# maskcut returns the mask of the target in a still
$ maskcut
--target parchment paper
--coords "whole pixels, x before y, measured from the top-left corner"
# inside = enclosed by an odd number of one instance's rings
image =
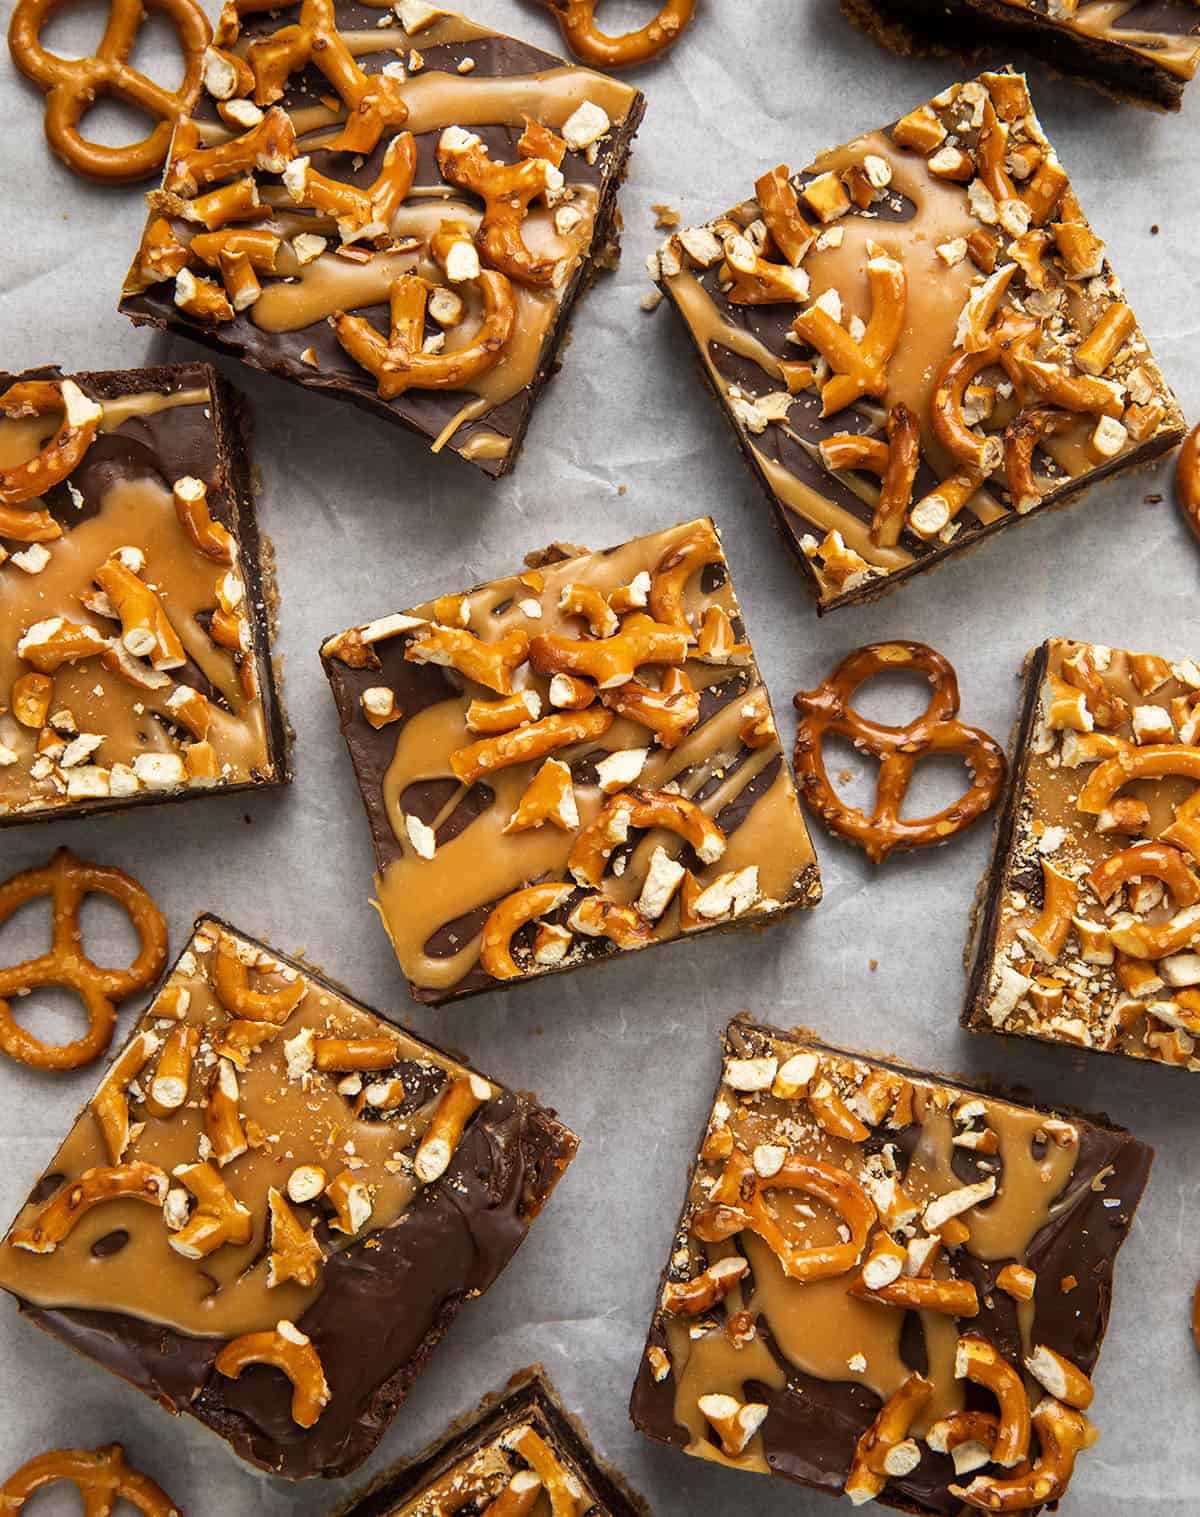
[[[831,0],[700,0],[698,21],[673,53],[636,73],[651,102],[624,193],[624,260],[581,304],[563,371],[545,393],[515,476],[499,484],[350,408],[223,364],[254,404],[261,519],[278,547],[286,696],[297,734],[295,785],[249,801],[234,796],[1,835],[3,874],[43,861],[58,843],[135,872],[168,912],[175,955],[197,911],[212,908],[287,952],[301,950],[368,1001],[556,1107],[584,1139],[578,1160],[500,1284],[459,1319],[362,1477],[418,1447],[517,1368],[540,1359],[599,1444],[663,1514],[818,1514],[835,1509],[797,1486],[727,1473],[641,1439],[625,1408],[693,1147],[715,1083],[718,1030],[737,1009],[937,1069],[1024,1085],[1039,1097],[1108,1112],[1160,1148],[1147,1196],[1117,1268],[1113,1321],[1096,1380],[1100,1445],[1081,1460],[1065,1510],[1081,1517],[1195,1513],[1200,1505],[1197,1362],[1186,1321],[1200,1262],[1195,1075],[961,1031],[962,950],[971,900],[988,852],[989,822],[940,850],[895,858],[880,871],[815,825],[825,902],[766,931],[714,937],[434,1012],[413,1008],[368,897],[372,863],[366,824],[315,651],[324,633],[514,569],[526,551],[559,537],[601,547],[709,510],[720,524],[748,625],[790,746],[795,688],[817,683],[849,648],[885,636],[928,640],[958,667],[965,718],[1007,739],[1025,650],[1053,632],[1177,656],[1200,652],[1196,597],[1200,557],[1170,499],[1168,468],[1096,488],[1085,502],[1018,527],[873,606],[817,619],[669,309],[643,314],[644,257],[658,239],[649,205],[666,201],[698,221],[740,199],[766,164],[791,163],[898,116],[964,73],[957,61],[898,62],[848,27]],[[0,317],[4,366],[122,367],[198,356],[186,341],[150,339],[115,314],[116,294],[141,225],[141,190],[90,187],[51,159],[40,132],[41,97],[16,74],[1,58]],[[1034,99],[1185,410],[1200,415],[1196,160],[1200,83],[1178,119],[1118,106],[1034,67]],[[296,1487],[257,1476],[196,1424],[172,1421],[138,1394],[23,1323],[0,1301],[0,1466],[5,1472],[46,1447],[121,1439],[193,1517],[245,1512],[326,1514],[362,1481]],[[0,1222],[6,1225],[98,1079],[96,1068],[53,1079],[7,1063],[0,1070]],[[475,0],[480,18],[557,50],[557,27],[536,4]],[[80,45],[99,36],[98,11],[55,23],[48,40]],[[34,950],[44,924],[31,913],[3,935],[3,952]],[[609,0],[606,25],[641,24],[650,6]],[[97,906],[95,924],[111,952],[129,943],[115,916]],[[63,1039],[79,1019],[56,1004],[35,1025]],[[878,714],[916,710],[916,692],[864,703]],[[913,812],[950,785],[941,775],[913,796]],[[68,1492],[44,1499],[47,1514],[75,1510]]]

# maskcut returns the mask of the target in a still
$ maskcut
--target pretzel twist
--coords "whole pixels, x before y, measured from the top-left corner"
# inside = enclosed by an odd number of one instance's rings
[[[857,1265],[877,1216],[873,1203],[852,1175],[833,1165],[792,1154],[769,1180],[760,1181],[747,1154],[735,1149],[710,1196],[710,1204],[694,1214],[691,1230],[704,1242],[723,1241],[743,1231],[755,1232],[772,1250],[789,1278],[803,1282],[845,1275]],[[846,1225],[850,1235],[846,1241],[805,1248],[793,1242],[765,1196],[770,1189],[797,1189],[831,1206]]]
[[[62,412],[63,425],[32,460],[0,472],[0,536],[26,542],[50,541],[62,536],[62,528],[46,510],[20,511],[10,509],[37,498],[67,478],[80,463],[94,439],[103,416],[102,408],[88,397],[70,380],[17,381],[0,396],[0,412],[12,417]]]
[[[614,795],[587,826],[577,835],[568,858],[568,867],[575,881],[582,886],[599,887],[615,844],[626,840],[629,828],[646,829],[660,828],[673,832],[690,845],[704,866],[717,862],[724,852],[727,839],[721,828],[694,802],[684,796],[665,791],[630,789]]]
[[[1102,761],[1092,772],[1079,794],[1076,808],[1086,815],[1099,817],[1125,785],[1139,778],[1159,778],[1175,775],[1200,781],[1200,747],[1177,744],[1151,744],[1135,749],[1124,749],[1113,757]]]
[[[834,372],[822,387],[822,417],[830,416],[865,395],[884,399],[888,390],[887,368],[901,338],[907,302],[907,283],[904,265],[873,243],[868,248],[867,278],[871,297],[871,314],[861,341],[857,341],[820,306],[813,304],[800,313],[791,324],[794,331],[826,358]]]
[[[338,310],[328,320],[338,342],[355,362],[375,376],[380,397],[388,401],[413,388],[436,390],[459,389],[498,365],[516,326],[516,303],[510,280],[491,268],[480,272],[479,283],[484,302],[483,320],[474,338],[462,348],[437,352],[423,351],[425,312],[431,286],[417,274],[404,274],[390,286],[390,336],[386,339],[364,318]]]
[[[214,972],[214,987],[221,1004],[233,1017],[278,1025],[285,1024],[306,994],[306,983],[298,976],[293,982],[272,990],[253,990],[249,982],[249,967],[239,956],[235,942],[223,936],[218,944]]]
[[[1075,417],[1069,412],[1045,406],[1024,409],[1005,430],[1003,436],[1003,450],[1005,474],[1014,510],[1019,514],[1025,514],[1039,503],[1042,491],[1033,470],[1033,455],[1043,438],[1063,432],[1075,424]]]
[[[693,631],[683,606],[684,591],[692,576],[709,565],[723,565],[724,560],[719,538],[711,522],[704,521],[669,545],[660,558],[652,572],[647,604],[650,616],[662,626],[672,627],[691,636]]]
[[[68,1481],[76,1486],[84,1505],[84,1517],[110,1517],[117,1499],[127,1501],[146,1517],[182,1517],[181,1510],[157,1483],[127,1462],[121,1444],[100,1447],[93,1451],[69,1448],[49,1451],[33,1458],[8,1477],[0,1488],[0,1510],[9,1515],[21,1512],[29,1498],[44,1488],[62,1481]]]
[[[320,1358],[310,1339],[287,1320],[281,1320],[273,1330],[247,1333],[226,1344],[216,1356],[214,1366],[221,1375],[237,1380],[245,1369],[253,1365],[271,1366],[282,1371],[293,1384],[291,1411],[293,1422],[306,1429],[316,1424],[331,1396]]]
[[[1030,1464],[1015,1472],[1006,1480],[977,1475],[967,1487],[951,1486],[949,1491],[972,1508],[990,1512],[1009,1512],[1040,1508],[1046,1503],[1056,1503],[1066,1490],[1073,1472],[1077,1454],[1095,1443],[1096,1429],[1083,1414],[1048,1397],[1038,1408],[1032,1418],[1041,1448],[1038,1458]]]
[[[559,276],[559,260],[534,255],[523,240],[522,226],[532,199],[562,185],[562,174],[547,159],[523,159],[510,165],[493,162],[484,143],[471,134],[461,141],[448,140],[445,133],[437,149],[438,166],[446,181],[479,195],[485,201],[485,210],[474,238],[480,255],[496,270],[514,280],[532,286],[551,286]]]
[[[0,968],[0,1051],[37,1069],[60,1071],[76,1068],[97,1058],[110,1044],[116,1019],[115,1004],[154,980],[167,962],[167,922],[148,893],[136,880],[118,869],[80,861],[64,848],[47,865],[21,872],[0,885],[0,926],[26,902],[47,895],[52,897],[52,945],[50,951],[16,965]],[[69,1044],[47,1044],[17,1024],[8,999],[48,984],[72,989],[82,1000],[89,1016],[86,1036]],[[99,967],[84,953],[80,912],[85,896],[95,893],[107,895],[126,911],[141,941],[137,957],[127,969]]]
[[[112,183],[129,183],[150,175],[165,160],[176,123],[188,115],[200,92],[204,54],[213,34],[204,12],[196,0],[145,0],[146,5],[168,17],[177,31],[184,59],[184,80],[171,92],[128,65],[144,14],[143,0],[111,0],[106,28],[94,55],[68,59],[49,52],[40,43],[41,27],[68,0],[16,0],[8,32],[10,50],[17,67],[46,94],[45,133],[51,148],[73,171],[85,177]],[[79,127],[86,113],[100,96],[112,96],[159,120],[159,124],[141,141],[119,146],[101,145],[82,136]]]
[[[10,1236],[11,1246],[37,1254],[51,1254],[70,1234],[79,1220],[97,1206],[120,1200],[137,1200],[161,1209],[170,1182],[162,1169],[145,1162],[135,1162],[108,1167],[95,1167],[84,1171],[77,1179],[65,1183],[39,1210],[30,1225],[14,1228]]]
[[[831,471],[860,470],[876,474],[881,479],[881,491],[869,530],[872,542],[877,546],[893,546],[898,542],[906,515],[912,503],[913,487],[920,461],[920,435],[917,420],[905,405],[898,403],[890,408],[887,421],[887,441],[855,433],[837,434],[824,440],[819,449],[822,460]]]
[[[984,814],[998,799],[1006,771],[1004,752],[989,735],[958,720],[959,696],[955,672],[945,657],[926,645],[909,641],[871,644],[850,654],[817,690],[797,693],[794,703],[801,714],[795,747],[795,766],[804,796],[831,829],[863,848],[876,864],[896,850],[941,844]],[[903,726],[889,726],[866,718],[849,703],[857,688],[876,673],[897,670],[924,673],[934,691],[923,714]],[[960,799],[938,812],[923,818],[902,818],[901,809],[915,766],[923,756],[960,753],[973,778]],[[836,733],[879,760],[875,808],[870,816],[842,801],[830,781],[823,760],[822,741],[826,732]]]
[[[1177,499],[1187,521],[1193,532],[1200,538],[1200,424],[1188,436],[1179,454],[1176,469],[1176,487]]]
[[[1031,1426],[1031,1414],[1025,1385],[1018,1371],[1004,1358],[990,1341],[974,1335],[959,1337],[956,1353],[955,1375],[984,1387],[996,1398],[999,1414],[996,1439],[992,1451],[993,1462],[1010,1468],[1021,1463],[1028,1455]]]
[[[572,892],[572,885],[556,881],[530,886],[512,893],[498,902],[489,915],[482,928],[480,959],[482,968],[495,979],[515,979],[523,973],[512,955],[511,939],[524,925],[553,911],[563,904]]]
[[[270,105],[282,98],[288,76],[310,65],[320,70],[339,95],[348,112],[346,127],[327,146],[328,150],[368,155],[374,150],[385,128],[401,125],[409,115],[397,82],[385,74],[368,76],[362,71],[338,29],[334,0],[304,0],[298,21],[250,43],[246,57],[255,79],[254,100],[259,107]],[[254,9],[275,8],[255,5]]]
[[[613,36],[599,30],[594,19],[595,0],[540,0],[554,13],[565,41],[576,58],[593,67],[608,70],[625,68],[654,58],[675,42],[692,19],[696,0],[667,0],[657,14],[642,28]]]
[[[1200,884],[1180,851],[1158,838],[1139,843],[1104,858],[1084,877],[1100,901],[1105,902],[1122,886],[1134,878],[1161,880],[1170,893],[1177,908],[1187,907],[1200,901]]]
[[[858,1439],[851,1467],[844,1489],[855,1505],[875,1499],[883,1492],[888,1476],[909,1473],[916,1466],[897,1452],[910,1447],[909,1432],[915,1418],[933,1394],[933,1382],[914,1371],[884,1404],[870,1426]]]

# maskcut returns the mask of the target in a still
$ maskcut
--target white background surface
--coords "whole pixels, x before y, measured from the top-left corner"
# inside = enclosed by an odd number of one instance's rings
[[[492,486],[471,468],[347,407],[223,364],[254,402],[261,519],[278,546],[286,697],[297,732],[295,784],[288,790],[0,833],[2,874],[43,861],[57,844],[136,872],[168,912],[175,955],[196,912],[211,908],[289,953],[300,949],[363,998],[555,1106],[584,1139],[579,1158],[503,1280],[459,1319],[363,1475],[418,1447],[521,1365],[541,1359],[604,1453],[619,1463],[661,1516],[832,1512],[824,1498],[785,1483],[729,1474],[646,1442],[629,1427],[625,1408],[693,1147],[715,1083],[718,1028],[741,1007],[780,1025],[802,1022],[849,1046],[893,1052],[919,1065],[1025,1085],[1039,1097],[1107,1111],[1160,1149],[1148,1193],[1117,1269],[1115,1307],[1093,1408],[1103,1439],[1081,1462],[1064,1510],[1072,1517],[1194,1514],[1200,1504],[1197,1362],[1186,1324],[1199,1264],[1196,1076],[959,1030],[967,911],[988,851],[988,822],[941,850],[894,858],[881,870],[815,826],[826,900],[764,933],[713,937],[434,1012],[414,1009],[368,898],[372,863],[368,831],[315,652],[326,632],[515,569],[526,551],[559,536],[600,547],[705,511],[716,516],[786,742],[794,735],[791,693],[818,682],[851,647],[882,637],[918,637],[943,651],[959,669],[964,717],[1006,740],[1017,707],[1017,671],[1026,649],[1053,632],[1175,655],[1198,653],[1197,552],[1171,502],[1168,469],[1099,487],[1085,502],[1017,527],[873,606],[817,619],[670,311],[642,314],[643,258],[657,240],[649,204],[668,201],[699,221],[741,199],[767,164],[803,165],[815,152],[896,117],[963,74],[955,61],[899,62],[847,27],[831,0],[701,0],[696,24],[674,52],[635,74],[650,100],[624,196],[623,264],[582,302],[562,373],[545,393],[514,477]],[[57,360],[67,371],[205,356],[185,341],[155,339],[115,314],[116,295],[141,226],[140,189],[94,188],[52,160],[40,132],[41,97],[12,71],[0,56],[4,143],[0,159],[0,358],[10,370]],[[1196,174],[1200,83],[1179,118],[1119,106],[1034,68],[1034,99],[1186,412],[1200,416]],[[259,1477],[191,1421],[173,1422],[138,1394],[22,1322],[0,1302],[0,1463],[6,1472],[45,1447],[121,1439],[192,1517],[244,1512],[325,1514],[358,1482],[297,1487]],[[6,1064],[0,1071],[0,1222],[5,1226],[99,1077],[94,1068],[56,1079]],[[557,49],[557,27],[535,4],[477,0],[479,18]],[[42,941],[33,909],[0,936],[3,960]],[[614,30],[650,15],[645,0],[608,0],[602,19]],[[99,37],[96,13],[54,24],[51,43]],[[54,1007],[32,1025],[63,1041],[81,1024]],[[115,918],[94,908],[107,947],[125,943]],[[38,1515],[76,1510],[66,1490],[39,1503]]]

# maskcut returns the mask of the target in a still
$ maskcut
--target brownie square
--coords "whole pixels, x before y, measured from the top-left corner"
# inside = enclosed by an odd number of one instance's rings
[[[650,1437],[726,1467],[782,1477],[818,1490],[916,1513],[1034,1509],[1061,1496],[1074,1463],[1058,1451],[1082,1452],[1096,1436],[1084,1411],[1108,1316],[1115,1256],[1127,1235],[1148,1174],[1153,1151],[1108,1122],[986,1095],[933,1075],[829,1047],[803,1031],[785,1032],[738,1018],[726,1032],[721,1083],[692,1173],[632,1399],[632,1421]]]
[[[347,1474],[371,1453],[463,1303],[487,1290],[508,1263],[575,1152],[578,1140],[547,1111],[376,1015],[303,965],[287,960],[213,917],[201,917],[189,945],[18,1215],[0,1250],[0,1282],[32,1321],[176,1413],[187,1412],[225,1439],[237,1456],[290,1479]]]
[[[290,780],[288,735],[270,649],[277,602],[271,545],[259,534],[236,392],[206,363],[62,376],[56,368],[0,377],[0,826],[273,785]]]
[[[1195,1044],[1200,1032],[1199,880],[1200,664],[1053,637],[1028,658],[1011,787],[976,920],[972,975],[962,1023],[970,1028],[1009,1033],[1198,1069]]]
[[[1024,77],[1004,71],[955,85],[893,124],[824,154],[800,173],[766,165],[750,198],[709,223],[671,234],[653,259],[653,272],[694,339],[702,367],[822,610],[870,599],[989,535],[1078,494],[1102,477],[1149,463],[1183,439],[1184,420],[1064,169],[1035,116]]]
[[[326,640],[321,653],[372,831],[379,910],[415,999],[434,1004],[710,929],[766,922],[821,897],[817,865],[715,527],[703,517],[599,553],[557,545],[523,572],[349,629]]]
[[[1185,89],[1200,65],[1200,23],[1193,0],[1151,0],[1147,3],[1038,5],[1035,0],[841,0],[844,14],[888,49],[903,56],[932,49],[971,57],[985,49],[1019,47],[1047,62],[1057,70],[1117,98],[1169,111],[1179,111]]]
[[[477,1409],[452,1426],[440,1440],[422,1454],[387,1471],[341,1513],[339,1517],[412,1517],[416,1514],[450,1512],[472,1517],[503,1511],[541,1517],[561,1513],[568,1517],[648,1517],[648,1509],[616,1470],[602,1461],[590,1444],[580,1423],[566,1412],[540,1365],[518,1372],[501,1393],[486,1398]]]
[[[646,101],[637,89],[417,0],[404,0],[391,11],[349,0],[335,0],[329,27],[292,2],[273,9],[224,6],[199,105],[179,130],[119,304],[132,321],[176,331],[267,372],[366,409],[472,462],[492,478],[512,469],[536,400],[553,371],[574,303],[596,271],[616,257],[617,193]]]

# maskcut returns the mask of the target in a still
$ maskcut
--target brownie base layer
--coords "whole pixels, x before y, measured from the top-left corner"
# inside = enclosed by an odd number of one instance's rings
[[[386,1517],[478,1447],[486,1446],[508,1425],[527,1420],[549,1432],[554,1447],[564,1453],[603,1506],[604,1517],[651,1517],[645,1501],[630,1488],[618,1470],[599,1459],[587,1441],[583,1429],[563,1406],[539,1366],[532,1366],[516,1374],[505,1389],[486,1398],[479,1407],[456,1421],[443,1437],[413,1459],[384,1472],[371,1486],[338,1512],[335,1517]]]
[[[467,391],[410,390],[390,402],[379,397],[374,379],[345,356],[324,320],[292,332],[268,333],[255,326],[249,311],[217,326],[191,318],[174,304],[171,285],[159,283],[142,294],[121,298],[118,309],[135,324],[177,333],[215,351],[235,357],[249,367],[356,406],[429,442],[436,438],[469,396]],[[592,245],[569,282],[531,384],[473,422],[464,423],[443,451],[454,454],[477,431],[499,432],[512,440],[503,458],[467,460],[490,478],[499,478],[513,470],[540,393],[559,366],[558,356],[576,304],[598,271],[612,264],[619,239],[618,190],[627,173],[631,148],[645,110],[645,97],[638,93],[625,119],[611,131],[610,172],[583,166],[581,173],[593,177],[599,191]],[[563,59],[512,38],[499,35],[424,48],[425,69],[455,73],[464,59],[473,58],[480,74],[508,77],[561,67]],[[496,161],[515,161],[518,129],[474,126]],[[293,75],[282,103],[285,108],[304,102],[306,95],[291,96],[294,87],[317,96],[330,88],[322,76],[309,69]],[[436,131],[418,136],[418,182],[437,182]],[[344,155],[330,155],[336,177],[368,185],[380,166],[378,149],[357,171],[346,170]],[[243,36],[267,35],[282,24],[278,14],[243,17]],[[381,12],[362,4],[342,18],[364,29],[376,26]],[[384,304],[354,310],[385,333],[389,327],[389,308]],[[311,347],[322,369],[316,370],[299,356]],[[313,163],[325,169],[325,153],[317,151]]]
[[[88,396],[101,401],[150,392],[166,394],[183,389],[208,387],[210,406],[178,406],[134,417],[98,437],[69,478],[42,496],[46,509],[66,530],[101,511],[103,493],[119,480],[143,477],[155,479],[170,492],[175,479],[191,474],[209,481],[208,508],[213,519],[230,530],[240,547],[246,582],[246,608],[253,622],[257,683],[273,773],[212,788],[191,788],[165,793],[141,791],[135,800],[104,798],[81,800],[36,811],[15,811],[0,815],[0,828],[102,814],[271,788],[291,782],[291,735],[270,650],[278,603],[272,547],[260,532],[255,509],[252,469],[247,444],[249,420],[245,399],[211,364],[198,362],[118,371],[95,371],[64,375],[58,366],[42,366],[20,374],[0,373],[0,391],[17,382],[72,378]],[[67,483],[82,495],[82,507],[73,502]]]
[[[988,992],[1001,910],[1005,893],[1008,861],[1012,853],[1015,831],[1026,792],[1026,781],[1042,683],[1045,677],[1050,652],[1045,642],[1026,659],[1021,707],[1010,752],[1010,779],[1005,802],[997,820],[992,849],[973,914],[967,947],[968,985],[960,1024],[971,1031],[987,1031],[1007,1037],[1025,1036],[993,1027],[987,1010]],[[1041,880],[1030,882],[1030,890],[1034,895],[1042,889]]]
[[[1076,1289],[1039,1301],[1031,1330],[1034,1342],[1049,1343],[1090,1375],[1097,1361],[1109,1318],[1114,1260],[1123,1237],[1114,1238],[1113,1213],[1103,1205],[1106,1196],[1121,1196],[1123,1212],[1134,1212],[1148,1180],[1154,1150],[1104,1118],[1032,1102],[1025,1097],[989,1089],[989,1095],[1018,1101],[1026,1110],[1071,1115],[1086,1123],[1071,1189],[1080,1199],[1037,1233],[1026,1256],[1029,1268],[1052,1279],[1076,1275]],[[773,1474],[840,1498],[858,1438],[872,1424],[883,1402],[858,1383],[825,1381],[798,1371],[779,1351],[763,1318],[758,1317],[758,1333],[791,1382],[779,1389],[751,1380],[745,1386],[748,1399],[765,1403],[770,1409],[762,1428],[765,1458]],[[887,1485],[878,1504],[924,1517],[957,1517],[963,1506],[946,1488],[956,1480],[951,1459],[926,1452],[916,1473]],[[683,1449],[691,1439],[688,1430],[674,1419],[674,1376],[657,1383],[644,1352],[630,1402],[630,1418],[639,1430],[657,1442]],[[1007,1357],[1020,1359],[1021,1347],[1015,1302],[993,1284],[1000,1265],[971,1260],[982,1309],[970,1329],[993,1341]],[[941,1080],[957,1089],[969,1090],[958,1081],[896,1062],[814,1041],[813,1048],[836,1057],[864,1059],[906,1077]],[[646,1344],[666,1350],[666,1338],[655,1325]],[[669,1278],[670,1260],[659,1277],[657,1301]],[[690,1166],[685,1195],[690,1193],[699,1159]],[[1108,1170],[1103,1192],[1090,1182]],[[902,1351],[911,1352],[912,1338],[902,1332]],[[757,1024],[747,1021],[739,1024],[752,1032]],[[981,1410],[995,1405],[983,1396]]]
[[[1058,24],[1044,12],[1024,12],[995,0],[904,0],[900,5],[881,0],[840,0],[842,11],[850,21],[889,50],[903,57],[933,51],[972,59],[985,51],[995,52],[1017,47],[1040,59],[1059,73],[1091,86],[1116,99],[1174,113],[1180,109],[1187,80],[1119,44],[1083,35],[1067,25]],[[1125,19],[1143,30],[1160,26],[1170,35],[1187,35],[1188,6],[1181,0],[1147,0]]]
[[[795,560],[819,617],[842,607],[873,602],[950,557],[961,556],[1012,524],[1072,503],[1095,484],[1108,477],[1143,470],[1179,445],[1187,434],[1184,425],[1164,433],[1106,465],[1098,465],[1080,478],[1066,481],[1061,487],[1047,489],[1036,506],[1021,516],[1011,510],[993,522],[973,524],[969,539],[925,552],[910,565],[871,578],[859,587],[822,603],[815,571],[800,547],[800,537],[813,529],[806,523],[799,523],[776,493],[758,463],[747,438],[726,405],[717,380],[698,353],[693,353],[694,361],[738,445],[739,450],[769,506],[777,532]],[[788,467],[816,489],[827,492],[838,484],[798,449],[788,455]],[[736,381],[751,375],[751,363],[722,349],[713,359],[722,376]],[[815,407],[788,423],[800,436],[806,436],[805,421],[819,418]],[[666,280],[659,285],[686,328],[688,324]],[[807,439],[816,444],[831,429],[814,426]],[[846,491],[847,508],[862,511],[857,497]],[[759,318],[771,307],[758,307],[754,310]]]

